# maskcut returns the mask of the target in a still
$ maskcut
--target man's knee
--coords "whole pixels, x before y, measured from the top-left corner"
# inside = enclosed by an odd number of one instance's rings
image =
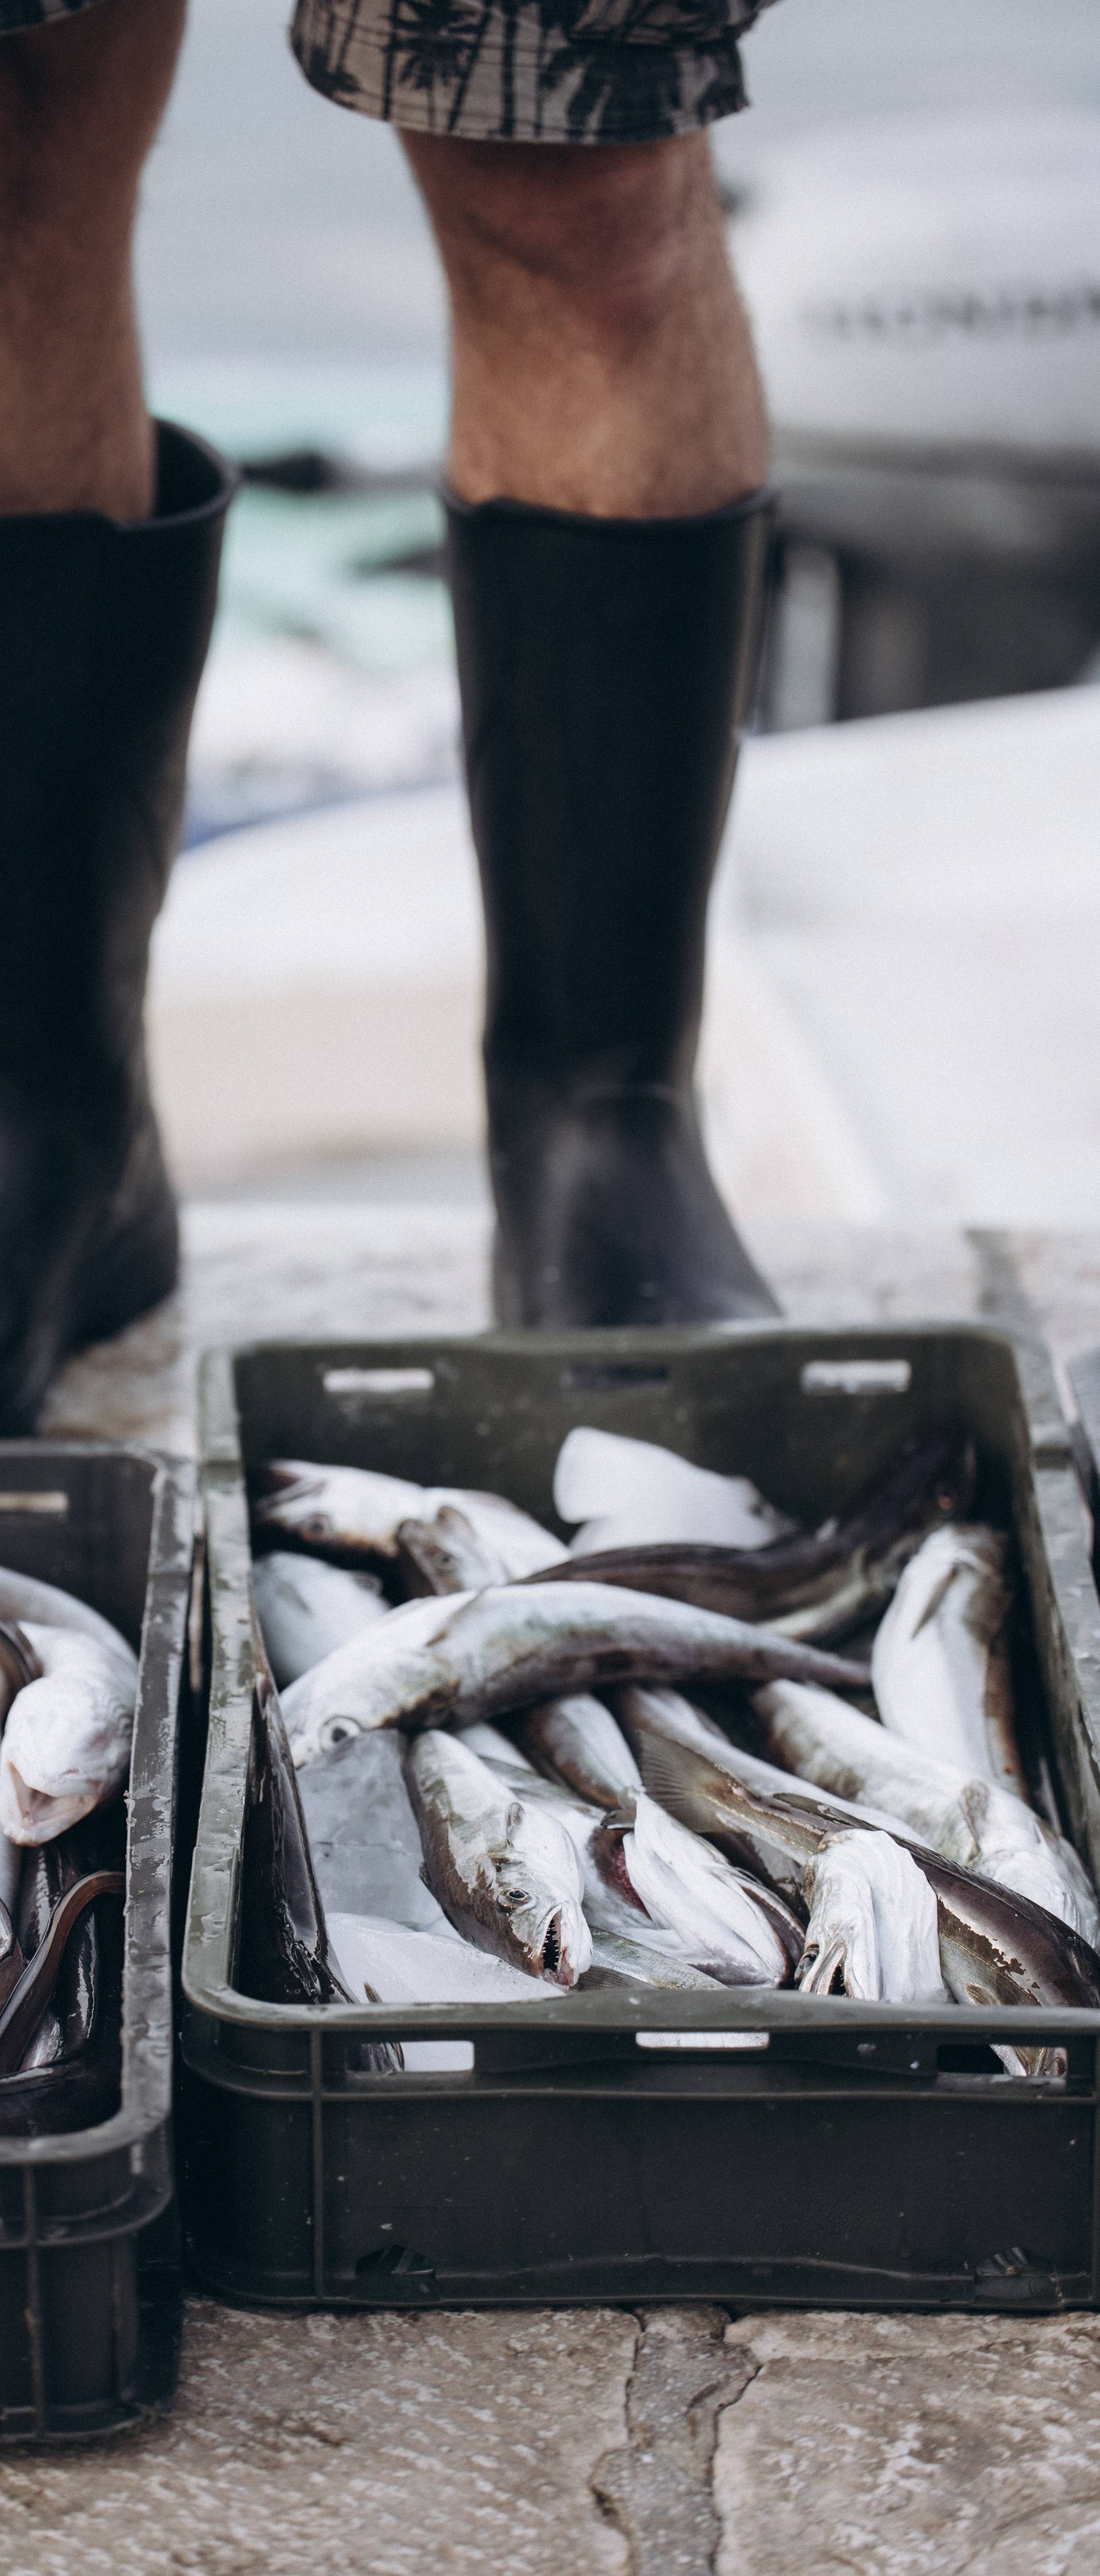
[[[99,0],[84,13],[0,39],[0,215],[33,219],[41,201],[83,194],[86,188],[124,193],[135,182],[164,110],[182,30],[187,0]]]
[[[716,204],[708,147],[702,135],[649,144],[607,147],[481,144],[406,136],[406,148],[431,212],[453,285],[494,298],[507,289],[510,272],[520,296],[535,288],[591,317],[596,326],[638,330],[664,308],[700,226],[716,222]]]

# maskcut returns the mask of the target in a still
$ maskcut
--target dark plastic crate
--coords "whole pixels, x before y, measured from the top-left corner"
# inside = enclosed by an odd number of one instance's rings
[[[178,1726],[194,1538],[194,1474],[190,1466],[134,1448],[94,1443],[0,1441],[0,1563],[64,1587],[110,1618],[141,1654],[128,1812],[120,2107],[96,2126],[34,2139],[0,2138],[0,2443],[88,2437],[129,2425],[171,2398],[177,2376],[181,2298],[181,2248],[172,2149],[172,2007],[170,1917]]]
[[[749,1473],[777,1505],[819,1521],[917,1430],[948,1423],[971,1431],[979,1454],[978,1514],[1012,1524],[1022,1569],[1016,1661],[1021,1723],[1041,1738],[1075,1839],[1100,1864],[1100,1642],[1083,1515],[1046,1353],[976,1327],[819,1332],[783,1327],[262,1346],[209,1356],[203,1382],[204,1487],[212,1634],[210,1732],[183,1960],[183,2050],[189,2073],[183,2191],[188,2255],[204,2282],[235,2301],[342,2306],[707,2298],[728,2303],[1042,2309],[1100,2304],[1097,2186],[1100,2013],[875,2006],[782,1993],[587,1993],[521,2006],[276,2008],[234,1990],[243,1822],[255,1747],[248,1524],[241,1465],[279,1454],[365,1465],[425,1480],[495,1487],[551,1522],[551,1474],[563,1432],[580,1419],[666,1442],[707,1465]],[[363,2041],[383,2035],[472,2039],[471,2074],[364,2072]],[[1065,2042],[1066,2079],[1017,2079],[990,2068],[989,2040]],[[735,2050],[639,2046],[639,2035],[743,2033]]]

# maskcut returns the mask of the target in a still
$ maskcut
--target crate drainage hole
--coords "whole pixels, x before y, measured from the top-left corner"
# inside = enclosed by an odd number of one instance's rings
[[[377,2246],[359,2258],[356,2265],[356,2277],[368,2280],[391,2279],[416,2288],[425,2296],[433,2295],[435,2290],[435,2267],[428,2256],[414,2248],[397,2244]]]
[[[690,2031],[658,2030],[640,2030],[635,2034],[637,2047],[655,2050],[719,2050],[724,2051],[767,2050],[771,2034],[765,2031],[745,2030],[726,2031],[722,2030]]]
[[[52,1490],[6,1491],[0,1491],[0,1513],[66,1518],[69,1511],[69,1496],[66,1492]]]

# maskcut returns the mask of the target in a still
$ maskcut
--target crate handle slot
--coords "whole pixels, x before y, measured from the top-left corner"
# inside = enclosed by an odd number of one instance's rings
[[[69,1516],[70,1496],[64,1491],[43,1489],[39,1490],[0,1490],[0,1513],[52,1517],[60,1519]]]
[[[435,1372],[422,1366],[396,1367],[363,1368],[357,1367],[331,1368],[324,1371],[322,1380],[325,1393],[334,1397],[365,1396],[390,1398],[429,1395],[435,1387]]]
[[[800,1381],[802,1393],[809,1395],[840,1394],[853,1397],[882,1394],[902,1395],[909,1391],[912,1381],[912,1364],[904,1358],[890,1359],[854,1358],[836,1361],[816,1360],[807,1362],[802,1368]]]
[[[681,2031],[666,2029],[662,2030],[638,2030],[635,2035],[638,2048],[657,2050],[709,2050],[732,2051],[767,2050],[770,2044],[770,2035],[767,2031],[751,2030],[723,2030]]]

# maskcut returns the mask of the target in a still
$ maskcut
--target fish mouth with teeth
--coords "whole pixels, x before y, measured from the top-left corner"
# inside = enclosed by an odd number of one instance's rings
[[[576,1974],[570,1953],[573,1946],[565,1917],[567,1909],[558,1903],[548,1913],[526,1887],[498,1887],[496,1901],[504,1917],[520,1964],[530,1973],[568,1988],[576,1982]]]

